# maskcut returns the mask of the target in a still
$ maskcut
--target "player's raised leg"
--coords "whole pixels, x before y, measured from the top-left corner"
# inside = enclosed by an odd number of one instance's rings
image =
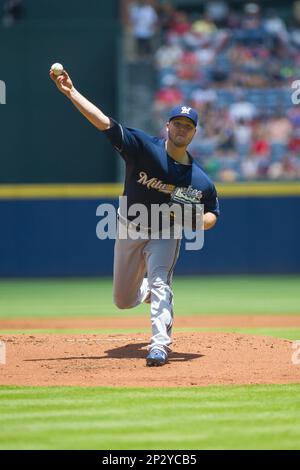
[[[127,309],[135,307],[144,301],[148,294],[148,284],[147,279],[144,279],[146,271],[146,266],[144,250],[147,240],[117,239],[115,244],[114,261],[113,299],[116,306],[121,309]]]

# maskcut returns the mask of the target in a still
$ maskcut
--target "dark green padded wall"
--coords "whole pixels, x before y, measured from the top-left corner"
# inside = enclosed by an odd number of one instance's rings
[[[0,183],[63,182],[101,182],[114,180],[116,163],[114,153],[104,137],[83,118],[73,107],[66,97],[59,93],[48,77],[49,68],[53,62],[62,62],[69,72],[77,88],[109,115],[116,116],[117,96],[117,68],[119,33],[117,0],[107,2],[96,0],[64,2],[56,0],[26,0],[26,18],[9,29],[0,29],[0,79],[5,81],[7,89],[7,105],[0,105],[0,135],[1,139],[0,154],[1,167],[0,174]]]

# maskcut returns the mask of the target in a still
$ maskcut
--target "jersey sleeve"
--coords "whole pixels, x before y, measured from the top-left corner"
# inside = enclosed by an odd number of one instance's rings
[[[220,210],[218,197],[216,189],[213,185],[212,188],[203,199],[202,202],[204,205],[204,213],[210,212],[214,214],[215,214],[218,218],[220,214]]]
[[[122,156],[125,161],[131,162],[136,159],[138,155],[142,148],[142,143],[138,136],[138,130],[128,128],[123,126],[112,118],[110,119],[112,126],[107,130],[102,132],[108,139],[113,146],[116,151]]]

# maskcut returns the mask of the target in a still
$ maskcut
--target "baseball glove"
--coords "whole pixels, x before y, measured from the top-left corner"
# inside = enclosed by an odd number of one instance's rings
[[[177,187],[171,194],[170,201],[169,205],[178,204],[181,206],[182,212],[182,225],[195,231],[196,227],[196,221],[200,222],[200,219],[203,215],[203,207],[201,203],[201,199],[202,195],[201,191],[193,190],[191,187],[187,188],[181,187]]]

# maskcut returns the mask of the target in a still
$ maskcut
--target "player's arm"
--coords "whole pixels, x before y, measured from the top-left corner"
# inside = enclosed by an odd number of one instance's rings
[[[62,75],[56,76],[50,69],[50,77],[55,83],[60,91],[67,96],[78,110],[97,128],[102,131],[108,130],[111,126],[111,122],[108,116],[105,115],[102,111],[89,101],[81,94],[76,90],[71,79],[66,71],[63,71]]]
[[[204,214],[203,218],[204,226],[204,230],[208,230],[214,227],[217,221],[217,217],[214,213],[208,212]]]
[[[219,202],[217,192],[215,186],[211,182],[211,187],[209,191],[205,195],[204,199],[202,202],[204,205],[204,211],[205,211],[203,216],[204,230],[210,230],[216,225],[220,212]]]

